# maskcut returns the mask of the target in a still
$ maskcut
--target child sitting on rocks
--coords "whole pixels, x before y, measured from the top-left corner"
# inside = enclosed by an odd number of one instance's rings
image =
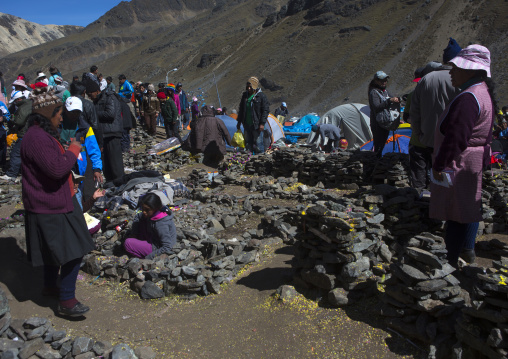
[[[149,193],[140,198],[139,205],[143,212],[137,214],[134,219],[131,233],[132,237],[125,240],[124,247],[127,252],[131,255],[140,258],[152,259],[155,257],[164,253],[171,254],[177,238],[175,225],[173,221],[174,214],[169,210],[165,211],[159,196],[153,193]]]

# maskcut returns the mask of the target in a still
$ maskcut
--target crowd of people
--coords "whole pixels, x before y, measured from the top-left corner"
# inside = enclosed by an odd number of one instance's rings
[[[507,128],[506,121],[502,115],[500,124],[495,123],[497,105],[493,90],[490,67],[490,52],[486,47],[474,44],[462,49],[454,39],[450,38],[448,45],[443,52],[443,63],[432,62],[423,67],[416,69],[413,81],[417,83],[415,89],[407,96],[403,119],[410,123],[412,131],[409,149],[409,159],[412,186],[421,192],[430,191],[429,217],[446,222],[445,240],[448,252],[447,256],[451,265],[457,266],[459,258],[469,263],[474,262],[476,257],[474,249],[479,223],[482,219],[481,193],[482,187],[482,170],[491,163],[491,148],[498,147],[502,153],[502,142],[508,131],[502,132]],[[374,140],[374,150],[377,156],[381,157],[390,130],[386,125],[389,121],[391,109],[401,103],[401,98],[392,95],[387,89],[388,75],[382,71],[378,71],[369,85],[369,102],[371,113],[371,128]],[[500,139],[493,142],[493,131],[496,127]]]
[[[159,84],[132,82],[123,74],[118,76],[118,92],[110,76],[104,78],[95,65],[89,71],[67,83],[56,67],[49,67],[50,77],[38,70],[33,84],[21,73],[13,83],[8,103],[7,90],[1,73],[0,123],[0,165],[6,166],[7,145],[11,146],[9,166],[1,180],[16,183],[21,172],[23,202],[26,213],[26,236],[28,257],[34,265],[44,267],[44,294],[58,296],[58,311],[61,315],[80,316],[90,309],[75,298],[76,280],[82,258],[95,247],[83,215],[103,194],[100,184],[124,176],[123,153],[130,150],[130,129],[142,125],[149,135],[156,136],[157,126],[164,126],[166,138],[176,137],[185,149],[193,153],[204,153],[204,162],[216,164],[222,160],[231,139],[224,122],[215,116],[227,114],[227,108],[199,107],[196,96],[189,101],[181,83]],[[443,64],[432,62],[415,71],[416,89],[403,98],[395,96],[387,90],[389,75],[377,70],[368,86],[369,105],[375,155],[381,157],[390,131],[399,124],[398,111],[401,102],[405,100],[403,120],[411,123],[410,164],[412,185],[419,191],[430,189],[430,217],[446,222],[446,244],[450,263],[456,267],[460,257],[471,263],[475,258],[474,245],[481,214],[482,169],[490,159],[493,135],[498,136],[495,144],[502,152],[508,145],[508,125],[505,118],[495,126],[496,104],[490,70],[490,51],[481,45],[471,45],[463,49],[452,38],[443,54]],[[124,242],[127,253],[140,258],[151,258],[170,251],[177,239],[171,211],[164,207],[156,194],[142,196],[139,205],[141,211],[135,218],[131,237]],[[269,113],[269,100],[261,89],[258,77],[249,77],[240,101],[238,113],[233,110],[231,116],[237,120],[237,129],[243,128],[246,150],[256,155],[266,151],[267,122]],[[316,124],[311,129],[320,135],[319,147],[327,152],[348,148],[348,144],[337,127],[331,124]],[[283,102],[275,114],[282,119],[288,116],[287,104]],[[189,126],[191,131],[185,142],[180,135],[180,131]]]

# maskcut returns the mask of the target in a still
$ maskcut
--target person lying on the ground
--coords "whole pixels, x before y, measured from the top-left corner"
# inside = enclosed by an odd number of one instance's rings
[[[339,148],[339,142],[341,137],[340,135],[340,131],[338,127],[332,124],[318,124],[313,126],[312,127],[312,132],[318,133],[320,137],[319,147],[326,152],[331,152]],[[325,147],[324,144],[327,137],[328,141]]]
[[[137,214],[134,219],[131,232],[131,237],[126,239],[124,243],[125,250],[131,255],[140,258],[152,259],[164,253],[171,254],[177,238],[176,227],[173,221],[174,216],[170,209],[164,210],[160,197],[153,193],[148,193],[140,199],[139,204],[142,212]]]

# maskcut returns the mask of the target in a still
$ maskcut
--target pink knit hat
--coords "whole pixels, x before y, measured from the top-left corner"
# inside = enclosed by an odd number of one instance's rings
[[[487,77],[491,78],[490,65],[490,52],[486,47],[476,44],[467,47],[463,49],[458,53],[456,57],[449,61],[457,66],[458,68],[470,70],[483,70],[487,72]]]

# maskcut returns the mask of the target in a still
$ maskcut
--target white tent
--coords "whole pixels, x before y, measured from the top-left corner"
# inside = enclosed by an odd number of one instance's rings
[[[369,123],[370,121],[370,109],[368,105],[354,103],[352,104],[345,104],[334,108],[323,115],[317,124],[335,124],[340,130],[341,136],[347,139],[349,149],[355,148],[359,148],[365,143],[373,139]],[[321,140],[318,133],[311,132],[307,140],[307,144],[316,143]]]

